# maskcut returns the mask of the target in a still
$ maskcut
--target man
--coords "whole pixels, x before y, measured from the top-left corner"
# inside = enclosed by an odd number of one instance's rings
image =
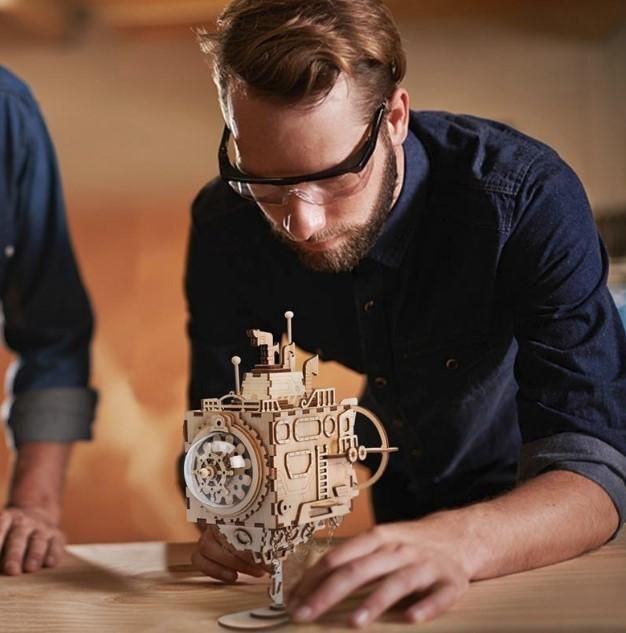
[[[392,444],[402,447],[372,492],[378,526],[338,547],[307,572],[288,598],[295,621],[312,621],[367,582],[380,581],[351,617],[354,625],[366,625],[402,598],[410,597],[403,611],[410,622],[432,618],[456,602],[470,582],[561,561],[603,544],[617,532],[626,511],[626,339],[605,284],[607,262],[580,182],[552,149],[504,125],[472,117],[436,112],[410,112],[408,93],[399,85],[406,67],[399,36],[387,9],[377,0],[235,0],[222,14],[216,34],[200,36],[211,56],[226,126],[219,152],[221,178],[206,185],[194,203],[186,282],[192,355],[191,404],[232,389],[229,357],[249,351],[244,331],[252,326],[280,335],[285,307],[297,314],[293,337],[301,347],[367,375],[364,403],[385,422]],[[200,540],[193,561],[207,574],[232,583],[239,571],[263,573],[242,556],[225,551],[210,530]]]
[[[68,235],[61,187],[54,151],[44,122],[30,91],[17,77],[0,67],[0,277],[5,342],[18,355],[9,380],[11,392],[8,420],[16,455],[6,508],[0,511],[0,566],[4,573],[14,575],[56,565],[62,556],[64,537],[59,528],[65,474],[73,442],[89,438],[96,397],[88,386],[90,341],[92,330],[91,308],[77,269]]]

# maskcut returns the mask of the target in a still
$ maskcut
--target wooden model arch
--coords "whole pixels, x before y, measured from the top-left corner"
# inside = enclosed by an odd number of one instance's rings
[[[377,469],[367,481],[358,485],[358,490],[363,490],[370,487],[377,482],[384,473],[389,460],[389,453],[398,451],[397,447],[390,447],[387,434],[381,421],[370,410],[355,404],[352,408],[355,413],[360,414],[367,418],[375,427],[378,432],[381,442],[380,447],[372,447],[358,446],[356,457],[359,461],[363,461],[369,453],[376,453],[381,455],[381,459]],[[354,453],[348,455],[348,460],[352,462],[357,461],[353,457]]]

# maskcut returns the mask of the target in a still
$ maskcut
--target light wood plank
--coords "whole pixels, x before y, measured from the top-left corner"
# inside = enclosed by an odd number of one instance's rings
[[[233,586],[227,586],[197,574],[189,564],[190,544],[134,543],[71,546],[60,568],[14,578],[0,577],[0,621],[10,633],[74,633],[114,631],[118,633],[191,633],[221,630],[215,621],[220,615],[267,604],[266,581],[247,577]],[[366,629],[371,632],[416,630],[435,633],[462,632],[577,632],[626,631],[626,531],[604,548],[580,558],[537,570],[473,584],[456,608],[433,622],[417,626],[403,625],[400,612],[392,613]],[[345,631],[345,615],[357,602],[353,598],[319,623],[305,627],[311,633]],[[306,629],[290,625],[285,630]]]

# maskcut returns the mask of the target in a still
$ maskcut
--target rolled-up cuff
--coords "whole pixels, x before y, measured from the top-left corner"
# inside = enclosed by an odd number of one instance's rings
[[[90,440],[92,436],[92,428],[97,400],[97,392],[91,388],[53,388],[27,391],[15,395],[10,407],[8,425],[12,433],[14,446],[18,447],[27,442],[72,442],[82,440]]]
[[[524,480],[550,470],[567,470],[584,476],[600,485],[612,499],[619,515],[618,531],[626,518],[626,457],[619,451],[602,440],[587,435],[575,433],[564,433],[525,444],[522,448],[519,469],[519,479]]]

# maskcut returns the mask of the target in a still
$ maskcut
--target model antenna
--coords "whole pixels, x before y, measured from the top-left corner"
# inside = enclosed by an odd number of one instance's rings
[[[241,358],[238,356],[232,356],[231,361],[234,367],[235,383],[235,393],[240,396],[240,379],[239,366],[241,362]]]
[[[292,344],[292,324],[291,322],[294,316],[294,315],[293,311],[286,311],[284,315],[287,320],[287,334],[288,344]]]

